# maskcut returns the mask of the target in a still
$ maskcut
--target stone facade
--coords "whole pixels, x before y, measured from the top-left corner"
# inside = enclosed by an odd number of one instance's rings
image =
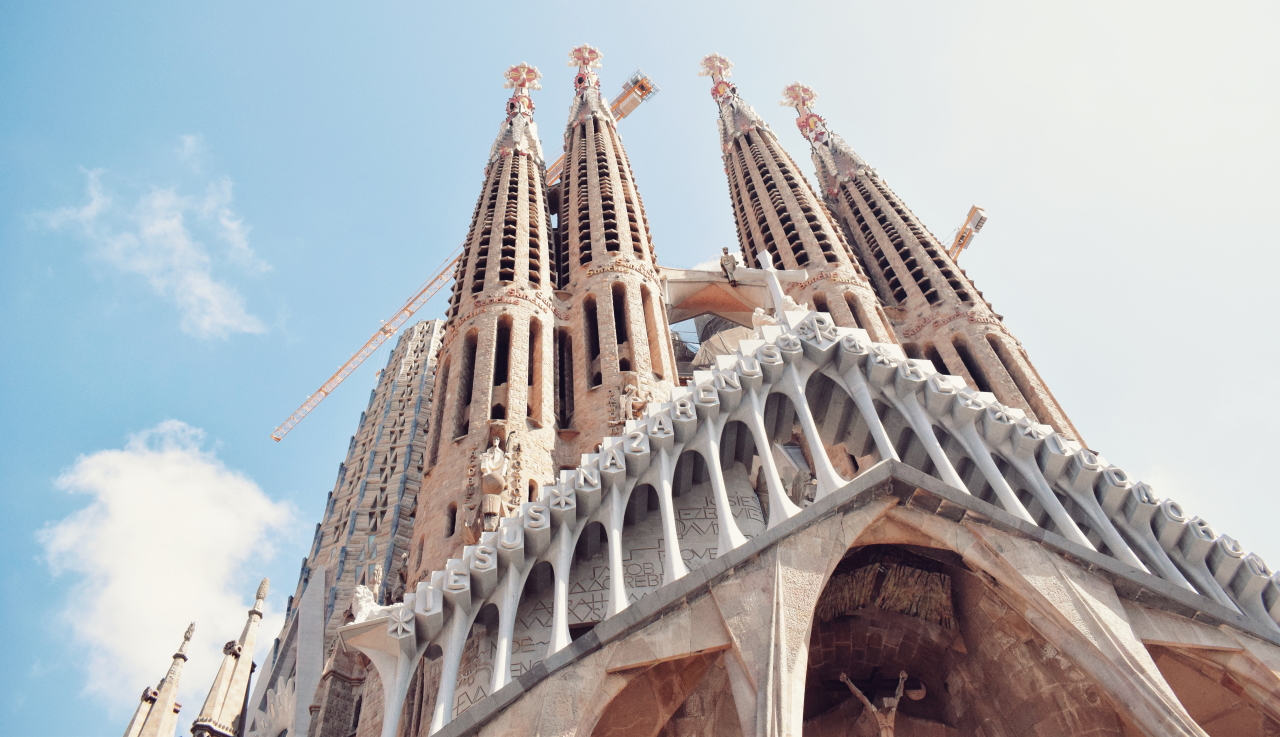
[[[1010,364],[999,319],[900,200],[809,110],[813,92],[794,84],[786,92],[814,149],[822,185],[853,244],[764,124],[727,81],[728,60],[707,57],[744,265],[723,285],[715,272],[659,270],[634,177],[595,72],[600,52],[584,45],[570,53],[576,72],[561,185],[549,192],[529,94],[541,75],[524,63],[508,70],[510,99],[459,264],[447,323],[418,323],[402,337],[377,383],[308,554],[283,630],[266,657],[240,733],[259,737],[672,736],[1214,735],[1280,735],[1280,578],[1260,558],[1084,446],[1029,364]],[[707,356],[688,382],[678,382],[666,320],[677,309],[684,318],[722,311],[754,324]],[[234,718],[253,637],[245,636],[210,691],[219,724]],[[148,688],[134,724],[175,708]],[[955,337],[973,341],[967,359]]]

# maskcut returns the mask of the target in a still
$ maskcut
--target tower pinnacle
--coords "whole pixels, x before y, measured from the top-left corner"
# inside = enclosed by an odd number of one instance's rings
[[[531,90],[541,89],[539,82],[541,74],[537,68],[522,62],[508,68],[504,75],[504,88],[514,90],[506,105],[507,115],[501,126],[490,153],[489,164],[518,152],[532,155],[540,167],[543,163],[543,155],[535,124],[533,120],[534,104],[529,94]]]
[[[585,116],[592,115],[608,120],[610,124],[616,123],[608,104],[601,98],[599,77],[593,70],[600,68],[603,55],[599,50],[587,44],[583,44],[569,51],[569,66],[578,68],[574,79],[575,97],[571,108],[568,125],[572,127],[580,123]]]
[[[527,92],[531,90],[541,89],[539,82],[542,76],[539,70],[525,62],[509,67],[504,76],[506,80],[504,88],[515,89],[507,105],[508,123],[519,114],[531,119],[535,107]]]
[[[254,606],[249,610],[246,624],[239,639],[227,642],[223,647],[224,659],[200,713],[193,723],[192,732],[195,737],[234,737],[243,732],[240,720],[246,699],[251,675],[254,667],[252,662],[258,625],[263,615],[263,605],[269,589],[269,580],[264,578],[256,589]]]
[[[702,69],[698,76],[710,76],[714,83],[719,83],[730,77],[733,66],[732,62],[723,56],[717,53],[713,53],[703,58],[700,65]]]
[[[825,121],[822,117],[810,110],[812,103],[816,101],[817,95],[811,88],[799,82],[795,82],[785,87],[782,92],[783,98],[778,104],[794,108],[798,111],[797,125],[802,135],[812,143],[824,143],[828,134]]]
[[[598,76],[591,70],[600,68],[603,55],[599,50],[587,44],[583,44],[569,51],[570,61],[567,65],[578,68],[578,74],[575,78],[575,90],[579,91],[589,86],[598,90],[600,85]]]
[[[194,632],[194,622],[187,627],[180,647],[173,655],[171,666],[156,688],[147,688],[143,691],[139,705],[125,732],[125,737],[171,737],[175,732],[178,712],[182,706],[176,702],[176,695],[183,666],[188,658],[186,651]]]

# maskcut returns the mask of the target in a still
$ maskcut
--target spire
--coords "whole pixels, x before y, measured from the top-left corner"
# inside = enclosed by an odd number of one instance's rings
[[[657,272],[657,261],[640,192],[609,104],[601,97],[598,74],[603,54],[585,43],[569,51],[570,65],[576,68],[573,97],[565,135],[565,163],[558,191],[559,231],[556,260],[557,286],[568,293],[570,319],[557,350],[556,394],[558,427],[582,433],[568,458],[593,451],[599,432],[619,433],[626,420],[616,405],[602,406],[629,391],[664,396],[677,371],[668,331],[662,285]],[[591,392],[602,385],[606,391]]]
[[[263,615],[263,604],[269,589],[269,580],[264,578],[257,589],[254,606],[249,610],[246,624],[239,639],[227,642],[223,649],[224,659],[200,713],[192,725],[192,734],[196,737],[234,737],[244,731],[240,722],[248,690],[253,667],[252,661],[258,625]]]
[[[603,55],[599,50],[587,44],[583,44],[569,51],[569,66],[578,68],[574,83],[575,94],[571,108],[568,125],[571,128],[582,123],[589,116],[597,116],[610,122],[617,124],[608,104],[601,98],[599,77],[593,70],[600,68]]]
[[[551,371],[547,369],[555,332],[552,217],[548,207],[545,164],[533,117],[532,90],[540,89],[540,71],[524,62],[506,69],[504,85],[513,91],[506,105],[506,113],[484,171],[484,180],[456,270],[445,335],[437,360],[434,401],[429,422],[424,474],[416,515],[448,523],[446,534],[419,537],[414,569],[428,571],[493,528],[525,499],[530,480],[552,476],[553,468],[513,460],[507,474],[476,474],[476,458],[497,439],[502,452],[549,453],[554,441]],[[410,571],[405,583],[416,580]]]
[[[837,187],[840,180],[848,180],[872,170],[841,137],[830,131],[824,118],[812,110],[812,105],[817,99],[817,94],[809,87],[799,82],[784,87],[779,105],[796,108],[798,116],[796,122],[800,132],[811,144],[812,154],[820,186],[827,197]]]
[[[994,393],[1002,403],[1025,410],[1033,419],[1050,425],[1069,438],[1079,439],[1074,427],[1036,371],[1023,350],[962,270],[958,268],[938,241],[874,170],[811,108],[818,97],[812,89],[798,82],[783,88],[781,105],[796,108],[798,129],[810,143],[813,162],[828,206],[834,211],[866,268],[883,304],[902,316],[899,335],[909,356],[929,358],[941,372],[968,377],[971,387]]]
[[[740,244],[748,266],[760,268],[759,254],[767,252],[773,262],[786,270],[808,270],[810,279],[792,288],[791,298],[830,314],[838,326],[864,328],[873,340],[887,342],[895,339],[858,258],[828,209],[768,127],[749,104],[742,100],[735,85],[727,81],[733,64],[718,53],[703,58],[700,75],[712,77],[712,97],[718,105],[722,150]],[[812,94],[797,90],[801,105],[812,101]]]
[[[182,643],[174,656],[169,670],[156,688],[147,688],[143,691],[139,705],[125,732],[125,737],[171,737],[176,733],[177,715],[182,706],[175,701],[182,669],[187,659],[186,650],[194,632],[194,622],[187,627]]]
[[[719,130],[723,149],[728,150],[734,139],[752,130],[771,131],[755,110],[738,96],[736,85],[728,81],[734,65],[728,59],[716,52],[702,59],[699,76],[710,76],[713,83],[711,95],[720,108]]]
[[[533,118],[534,104],[528,92],[541,88],[541,74],[537,68],[522,62],[509,68],[504,74],[504,87],[514,90],[506,105],[507,114],[491,149],[485,172],[485,183],[476,207],[456,272],[448,313],[450,319],[467,312],[477,295],[492,289],[514,286],[538,289],[550,286],[547,271],[549,231],[543,228],[546,217],[543,153]],[[491,254],[495,221],[503,213],[501,229],[497,237],[502,243],[500,252]],[[517,231],[527,229],[528,249],[519,247]],[[526,268],[519,268],[518,251],[527,251]]]
[[[533,120],[534,104],[528,92],[542,88],[539,82],[541,74],[537,68],[523,62],[509,68],[504,75],[505,81],[504,88],[514,90],[507,103],[507,116],[500,128],[499,133],[491,150],[489,160],[490,164],[514,153],[530,154],[539,165],[544,165],[544,160],[536,125]]]

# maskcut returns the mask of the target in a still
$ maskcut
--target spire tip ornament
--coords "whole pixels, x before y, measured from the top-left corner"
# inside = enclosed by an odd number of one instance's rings
[[[782,91],[783,99],[778,103],[781,105],[801,109],[811,107],[811,104],[817,100],[817,95],[812,88],[799,82],[795,82],[786,86]]]
[[[703,58],[701,62],[701,70],[698,76],[710,76],[714,82],[711,91],[712,98],[718,103],[725,103],[731,100],[736,93],[736,87],[726,79],[731,75],[733,64],[728,59],[717,53],[713,53]]]
[[[792,107],[797,110],[798,116],[796,123],[802,135],[812,143],[818,144],[826,143],[829,137],[824,118],[813,112],[810,108],[817,99],[817,94],[812,88],[799,82],[795,82],[786,86],[782,91],[782,100],[778,103],[783,106]]]
[[[504,89],[516,89],[518,94],[520,89],[531,90],[541,90],[539,81],[542,77],[540,72],[535,66],[529,65],[526,61],[508,68],[504,75]]]
[[[577,67],[583,71],[594,68],[600,68],[603,55],[598,49],[588,44],[583,44],[576,47],[569,52],[569,66]]]
[[[591,70],[601,68],[602,53],[597,49],[587,44],[583,44],[569,51],[569,66],[578,68],[574,83],[575,91],[580,92],[591,87],[598,91],[600,87],[599,77]]]
[[[718,82],[729,77],[733,68],[733,64],[725,57],[717,53],[713,53],[701,59],[699,76],[710,76],[714,81]]]
[[[542,89],[539,81],[542,76],[539,70],[525,61],[508,68],[504,75],[504,88],[515,90],[507,103],[508,122],[512,121],[517,115],[523,115],[531,119],[535,107],[528,91]]]

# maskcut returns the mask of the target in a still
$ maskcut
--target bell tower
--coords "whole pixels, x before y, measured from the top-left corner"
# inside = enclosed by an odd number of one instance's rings
[[[614,115],[600,93],[600,80],[594,70],[600,67],[601,53],[587,44],[570,51],[570,66],[575,66],[574,93],[565,134],[565,165],[560,187],[556,277],[563,313],[556,331],[556,420],[561,440],[556,462],[576,467],[580,454],[594,452],[601,436],[621,434],[622,425],[645,400],[664,401],[675,379],[676,368],[669,334],[665,304],[647,218]]]
[[[524,62],[507,69],[505,86],[514,90],[484,171],[484,182],[458,264],[436,376],[436,391],[425,454],[426,467],[414,530],[414,571],[430,571],[462,546],[474,543],[481,532],[497,529],[498,521],[535,495],[540,484],[555,477],[549,460],[555,442],[552,361],[555,307],[552,286],[552,236],[545,187],[545,161],[533,119],[534,105],[529,93],[539,88],[540,71]]]
[[[784,88],[782,104],[796,108],[799,131],[810,142],[813,160],[826,201],[838,217],[864,263],[908,357],[930,359],[940,372],[965,377],[971,386],[994,394],[1003,404],[1025,410],[1032,419],[1049,425],[1067,437],[1079,440],[1079,434],[1031,363],[1024,349],[961,269],[952,260],[937,240],[885,182],[842,138],[829,130],[825,120],[811,109],[817,96],[811,88],[797,82]]]
[[[830,313],[838,326],[864,328],[875,342],[892,342],[896,340],[863,268],[829,211],[763,120],[739,95],[736,86],[728,81],[733,64],[718,53],[703,58],[701,75],[713,78],[711,94],[719,108],[719,133],[739,241],[748,266],[760,269],[758,254],[767,251],[779,269],[807,269],[810,278],[789,290],[789,296],[819,311]]]

